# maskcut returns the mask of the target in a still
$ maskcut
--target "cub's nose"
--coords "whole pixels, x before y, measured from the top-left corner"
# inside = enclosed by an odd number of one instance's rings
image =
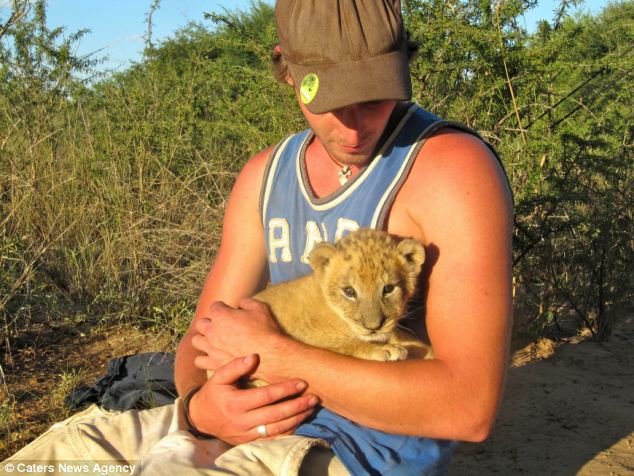
[[[380,329],[385,321],[386,317],[384,315],[380,314],[380,315],[369,318],[364,319],[364,326],[368,329],[372,330],[376,330]]]

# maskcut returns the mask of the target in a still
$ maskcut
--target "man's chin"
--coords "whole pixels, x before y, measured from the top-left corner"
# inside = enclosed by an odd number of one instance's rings
[[[361,167],[367,164],[371,159],[371,154],[367,150],[361,149],[358,150],[345,147],[340,147],[340,153],[334,156],[333,158],[342,164],[349,165],[353,165]]]

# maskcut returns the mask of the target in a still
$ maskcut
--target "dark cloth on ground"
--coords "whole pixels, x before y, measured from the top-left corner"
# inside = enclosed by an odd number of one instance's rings
[[[174,381],[174,361],[175,357],[174,353],[153,352],[126,356],[114,359],[109,362],[106,375],[99,379],[92,387],[86,386],[78,386],[64,400],[64,405],[72,410],[83,409],[91,404],[95,403],[109,410],[147,409],[170,404],[178,397]]]

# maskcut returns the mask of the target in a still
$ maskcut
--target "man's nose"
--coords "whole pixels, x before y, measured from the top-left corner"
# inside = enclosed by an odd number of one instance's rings
[[[359,104],[350,104],[352,105],[345,106],[335,111],[335,114],[343,125],[348,129],[355,131],[360,131],[363,126],[363,121],[362,106]]]

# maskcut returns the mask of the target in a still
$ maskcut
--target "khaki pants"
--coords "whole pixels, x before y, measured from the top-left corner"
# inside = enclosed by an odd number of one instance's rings
[[[142,411],[109,412],[94,405],[62,422],[55,424],[42,435],[0,465],[0,475],[43,474],[107,474],[159,476],[164,475],[261,475],[342,476],[349,474],[322,440],[297,436],[290,436],[258,440],[232,448],[219,440],[198,440],[188,432],[183,413],[182,400],[178,399],[175,404]]]

